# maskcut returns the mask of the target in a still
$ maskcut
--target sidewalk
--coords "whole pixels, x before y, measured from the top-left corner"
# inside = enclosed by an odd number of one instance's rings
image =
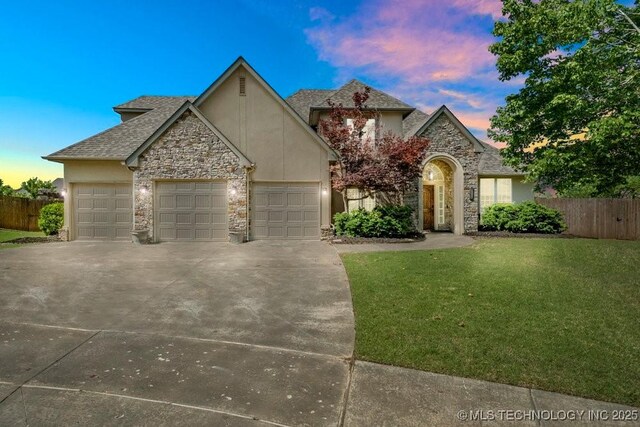
[[[425,240],[408,243],[374,243],[352,244],[344,244],[340,243],[332,244],[339,254],[346,253],[376,252],[385,251],[399,251],[422,250],[453,248],[468,246],[474,243],[474,238],[462,235],[456,235],[452,233],[438,232],[436,233],[427,233]]]
[[[506,426],[640,426],[640,409],[616,404],[591,400],[549,392],[471,379],[462,378],[366,362],[357,361],[353,370],[344,426],[475,426],[479,425]],[[637,421],[624,422],[612,420],[616,414],[635,416]],[[542,420],[531,419],[538,415]]]

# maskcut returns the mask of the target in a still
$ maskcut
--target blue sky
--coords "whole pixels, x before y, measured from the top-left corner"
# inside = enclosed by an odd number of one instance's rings
[[[356,77],[429,112],[445,102],[478,137],[484,137],[489,117],[507,93],[517,90],[518,83],[498,83],[493,57],[486,51],[494,18],[499,15],[499,0],[451,0],[447,3],[436,0],[304,1],[114,1],[104,2],[4,2],[0,20],[0,177],[14,187],[33,175],[49,180],[62,175],[62,166],[39,158],[118,123],[119,117],[110,107],[143,94],[172,95],[199,94],[241,54],[284,97],[301,88],[330,88]]]

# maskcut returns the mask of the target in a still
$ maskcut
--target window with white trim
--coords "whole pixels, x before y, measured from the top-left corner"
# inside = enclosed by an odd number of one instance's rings
[[[365,125],[362,129],[362,133],[361,137],[363,141],[368,141],[372,146],[375,142],[376,136],[376,119],[368,119]],[[346,119],[346,126],[353,130],[353,119]]]
[[[444,185],[437,185],[437,193],[436,197],[437,207],[437,225],[441,225],[445,223],[445,207],[444,198],[445,200],[444,193]]]
[[[370,212],[376,205],[375,198],[370,196],[366,198],[362,199],[360,198],[365,195],[360,189],[354,188],[348,188],[347,191],[347,198],[350,199],[348,202],[349,210],[351,212],[358,209],[362,208]],[[360,199],[358,200],[351,200],[352,199]]]
[[[511,178],[480,178],[480,209],[482,214],[487,207],[496,203],[512,203],[512,182]]]

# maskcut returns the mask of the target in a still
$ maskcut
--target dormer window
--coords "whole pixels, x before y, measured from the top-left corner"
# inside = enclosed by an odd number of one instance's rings
[[[368,141],[372,146],[375,142],[376,138],[376,119],[372,118],[373,119],[368,119],[365,125],[362,130],[362,134],[361,137],[363,141]],[[353,130],[353,119],[346,119],[346,126]]]

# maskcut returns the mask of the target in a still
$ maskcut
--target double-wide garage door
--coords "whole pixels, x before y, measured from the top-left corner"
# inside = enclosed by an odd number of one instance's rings
[[[74,184],[73,190],[74,210],[75,238],[79,240],[130,240],[132,227],[132,184]]]
[[[257,240],[266,239],[320,239],[320,199],[318,183],[254,183],[252,189],[252,238]]]
[[[175,181],[173,182],[157,182],[155,187],[156,199],[155,230],[159,241],[178,240],[228,241],[227,208],[227,195],[226,182],[190,181]]]

